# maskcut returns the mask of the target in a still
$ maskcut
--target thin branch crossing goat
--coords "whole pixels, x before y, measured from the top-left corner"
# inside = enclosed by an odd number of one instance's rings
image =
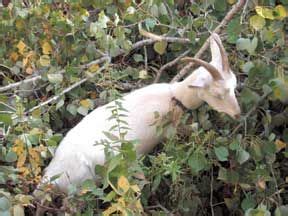
[[[181,114],[177,115],[175,121],[179,120],[184,107],[191,109],[197,109],[202,103],[207,102],[214,109],[220,112],[223,112],[234,118],[240,117],[240,109],[234,92],[236,85],[236,77],[229,67],[228,58],[219,36],[217,34],[213,34],[210,41],[210,45],[212,56],[212,61],[208,63],[202,60],[188,57],[183,59],[187,61],[192,61],[201,66],[183,81],[171,84],[153,84],[135,91],[123,97],[122,106],[128,111],[125,120],[128,124],[130,129],[125,136],[125,140],[138,140],[138,144],[136,148],[138,154],[145,154],[151,151],[163,138],[156,133],[155,118],[155,112],[159,113],[160,117],[164,117],[167,113],[176,111]],[[60,144],[52,161],[46,169],[41,184],[49,182],[52,177],[61,174],[59,178],[52,180],[52,184],[56,186],[60,191],[66,192],[70,183],[80,185],[84,180],[97,178],[94,172],[95,165],[105,163],[104,145],[94,145],[98,141],[106,139],[102,131],[108,131],[115,124],[115,120],[107,120],[111,115],[111,111],[106,108],[114,104],[112,102],[104,106],[99,107],[86,116],[80,123],[70,130]]]

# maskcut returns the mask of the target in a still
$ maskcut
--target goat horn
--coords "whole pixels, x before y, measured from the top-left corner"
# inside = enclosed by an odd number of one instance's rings
[[[223,67],[223,71],[229,73],[230,70],[228,69],[230,68],[229,63],[228,57],[226,53],[225,49],[220,40],[219,36],[215,34],[212,34],[212,36],[214,40],[218,46],[221,54],[222,63]]]
[[[193,62],[201,66],[202,66],[210,73],[214,80],[222,80],[223,78],[220,72],[212,65],[200,59],[189,57],[185,57],[181,59],[184,61],[188,61]]]

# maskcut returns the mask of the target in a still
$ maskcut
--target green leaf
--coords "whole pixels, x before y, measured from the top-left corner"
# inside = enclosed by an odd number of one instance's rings
[[[221,167],[218,174],[218,178],[219,180],[223,180],[224,182],[234,184],[238,184],[239,178],[239,173],[233,170],[228,170],[224,168]]]
[[[266,22],[264,18],[258,15],[255,15],[251,17],[250,18],[249,22],[252,27],[257,31],[261,30],[264,26],[265,26]]]
[[[227,28],[227,37],[228,35],[227,40],[230,44],[231,43],[235,44],[241,31],[240,17],[237,17],[233,19],[228,23]]]
[[[255,66],[253,62],[249,61],[250,62],[246,62],[242,67],[242,70],[246,73],[247,73]]]
[[[250,154],[246,151],[244,149],[240,149],[237,153],[237,161],[241,164],[242,164],[247,161],[250,157]]]
[[[47,74],[48,79],[50,83],[56,84],[60,84],[63,80],[63,75],[58,73],[59,74]]]
[[[219,11],[220,12],[225,12],[227,7],[227,3],[226,0],[216,0],[214,4],[215,10]]]
[[[7,197],[0,194],[0,196],[3,196],[1,197],[0,198],[0,211],[5,211],[9,210],[11,204],[10,203],[9,199]]]
[[[144,22],[146,27],[149,31],[153,29],[157,23],[156,20],[151,18],[148,18],[144,20]]]
[[[79,106],[77,109],[77,112],[82,115],[85,116],[88,114],[89,108],[83,106]]]
[[[245,211],[251,208],[255,208],[257,203],[255,201],[249,192],[243,200],[242,200],[241,204],[241,208]]]
[[[191,169],[194,174],[198,174],[201,171],[205,169],[207,169],[208,163],[208,162],[203,152],[197,151],[191,155],[191,156],[188,161],[188,165],[189,165]]]
[[[0,122],[1,122],[8,126],[8,125],[12,125],[12,121],[11,114],[8,114],[0,113]]]
[[[287,216],[288,214],[288,205],[280,205],[282,206],[278,206],[275,211],[275,216]]]
[[[288,102],[288,82],[285,82],[284,80],[277,78],[270,81],[269,84],[270,85],[272,89],[274,94],[273,94],[276,99],[278,99],[283,102],[286,103]]]
[[[66,109],[67,109],[68,112],[74,116],[77,114],[77,106],[73,104],[68,104]]]
[[[164,15],[164,16],[168,15],[168,12],[166,8],[164,3],[163,2],[159,5],[159,9],[158,7],[160,15]]]
[[[106,131],[103,131],[103,133],[109,140],[113,141],[117,141],[120,139],[118,137],[110,132]]]
[[[246,38],[239,38],[236,43],[236,48],[239,50],[244,50],[249,51],[247,52],[251,55],[254,54],[255,50],[256,49],[258,44],[258,40],[257,37],[255,37],[251,40]]]
[[[143,56],[140,54],[134,54],[133,57],[134,61],[139,62],[143,62],[144,60]]]
[[[219,161],[227,161],[228,159],[229,153],[227,148],[223,146],[219,146],[221,147],[214,147],[214,151]]]
[[[153,4],[150,9],[150,13],[155,17],[159,17],[159,13],[158,6],[155,4]]]
[[[8,162],[15,162],[17,159],[17,154],[15,152],[11,151],[9,152],[8,152],[5,158],[5,161]]]
[[[57,102],[56,106],[56,110],[60,109],[64,104],[64,100],[62,99],[61,99]]]
[[[244,103],[248,105],[249,104],[254,104],[258,102],[260,97],[257,93],[248,88],[244,88],[241,92],[241,101]]]
[[[167,42],[165,41],[158,41],[160,42],[156,42],[153,47],[156,52],[161,55],[163,55],[166,51],[167,46]]]

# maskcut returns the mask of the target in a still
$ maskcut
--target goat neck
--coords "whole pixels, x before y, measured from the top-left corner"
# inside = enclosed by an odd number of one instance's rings
[[[191,109],[196,109],[204,102],[199,96],[199,92],[198,94],[199,89],[197,88],[190,88],[189,85],[189,80],[194,79],[195,79],[198,73],[195,71],[188,77],[184,80],[180,82],[178,82],[171,84],[171,88],[172,96],[174,97],[182,103],[186,108]]]

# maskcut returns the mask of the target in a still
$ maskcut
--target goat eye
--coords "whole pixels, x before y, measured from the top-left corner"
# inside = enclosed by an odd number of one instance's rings
[[[218,95],[216,96],[218,100],[219,98],[221,100],[225,99],[225,95]]]

